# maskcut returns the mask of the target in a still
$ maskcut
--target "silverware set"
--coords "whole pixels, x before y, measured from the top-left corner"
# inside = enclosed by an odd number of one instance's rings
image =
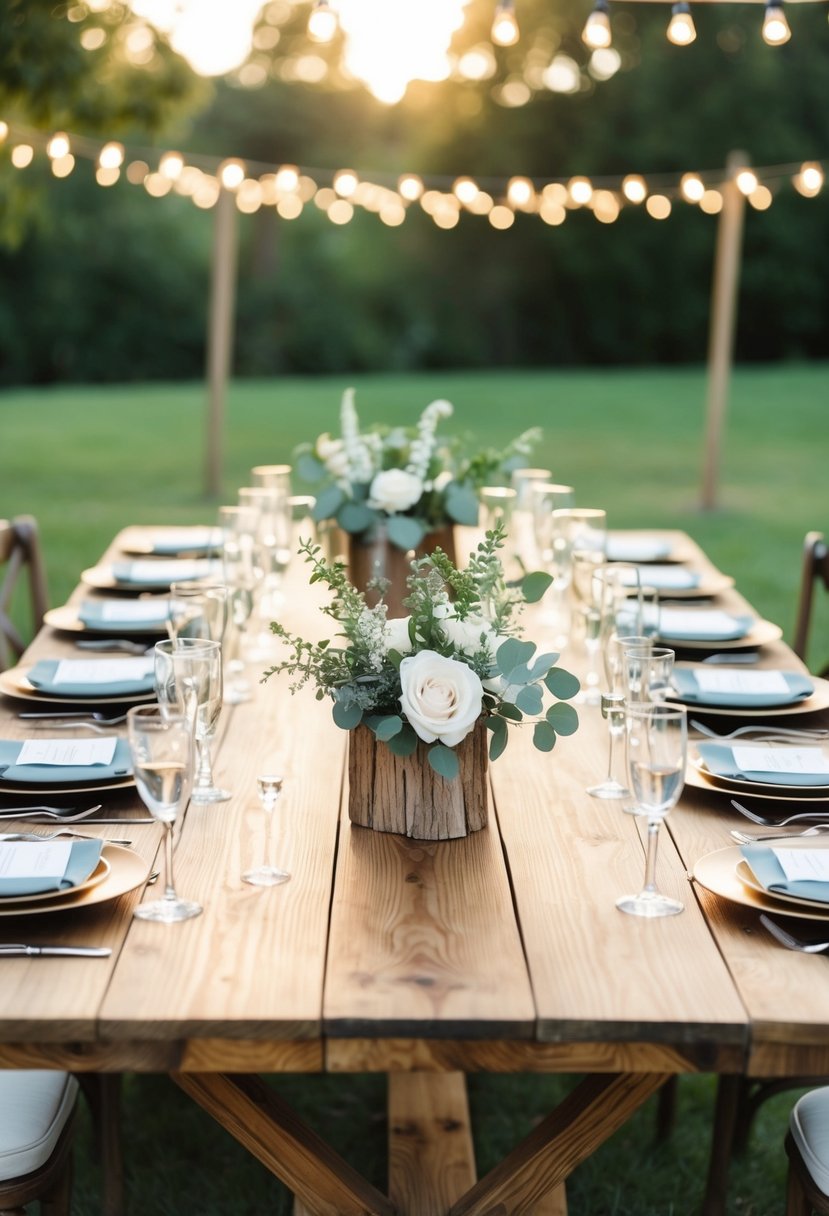
[[[779,925],[764,913],[760,913],[760,921],[776,940],[789,949],[809,954],[817,954],[829,951],[829,942],[814,942],[801,939],[793,935]]]

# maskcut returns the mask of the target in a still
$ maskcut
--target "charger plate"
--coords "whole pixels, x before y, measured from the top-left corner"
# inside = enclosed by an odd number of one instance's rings
[[[76,697],[62,696],[44,692],[35,688],[26,677],[33,664],[8,669],[0,673],[0,692],[10,697],[24,700],[49,704],[69,704],[79,707],[88,707],[93,708],[100,705],[131,705],[155,701],[155,691],[114,696],[94,696]]]
[[[715,651],[719,652],[729,650],[754,649],[780,639],[783,631],[780,626],[764,619],[757,619],[744,636],[734,639],[718,639],[710,637],[702,639],[673,638],[659,635],[659,644],[671,647],[678,651],[693,650]]]
[[[56,900],[62,901],[66,898],[77,895],[97,885],[105,880],[111,871],[110,862],[103,855],[103,850],[98,864],[93,872],[84,882],[46,894],[42,893],[16,896],[0,896],[0,909],[11,909],[25,904]]]
[[[80,619],[77,605],[66,604],[47,611],[44,615],[44,623],[61,632],[81,633],[105,639],[109,635],[126,636],[130,637],[137,635],[152,637],[166,637],[166,627],[152,623],[148,626],[132,624],[126,625],[117,621],[103,621],[97,626],[90,625]]]
[[[715,793],[743,798],[749,795],[753,798],[782,802],[800,801],[810,803],[820,803],[829,802],[829,786],[815,787],[788,787],[777,785],[773,786],[774,793],[764,791],[771,787],[750,783],[740,783],[728,778],[714,778],[698,768],[694,761],[690,760],[686,766],[685,785],[711,793]],[[821,789],[821,793],[806,792],[817,788]]]
[[[134,851],[122,846],[107,844],[101,852],[109,866],[109,873],[98,883],[90,888],[82,890],[75,888],[70,895],[52,893],[24,906],[13,908],[0,907],[0,916],[26,916],[58,912],[62,913],[70,909],[89,906],[116,899],[144,883],[149,875],[149,864]]]
[[[829,905],[823,905],[822,912],[813,906],[793,908],[792,903],[757,890],[744,884],[737,873],[738,863],[743,860],[739,846],[731,846],[705,855],[695,863],[692,873],[693,880],[710,892],[732,902],[761,911],[767,911],[787,916],[819,921],[829,921]]]
[[[823,794],[829,800],[829,784],[815,785],[801,785],[767,782],[759,782],[728,776],[721,776],[710,771],[701,757],[692,757],[691,762],[705,778],[718,787],[725,785],[739,789],[742,794],[750,795],[757,791],[773,794],[781,792],[789,797],[796,797],[802,794],[816,796]]]
[[[737,864],[736,873],[739,880],[746,886],[762,895],[771,897],[777,901],[801,907],[829,910],[829,905],[824,901],[814,901],[794,896],[781,892],[769,893],[755,877],[748,862],[743,857]],[[788,841],[785,847],[792,847],[794,841]]]
[[[152,556],[175,557],[184,555],[199,556],[214,554],[221,549],[221,529],[201,525],[145,526],[134,525],[124,530],[118,538],[119,549],[126,554],[138,556]]]

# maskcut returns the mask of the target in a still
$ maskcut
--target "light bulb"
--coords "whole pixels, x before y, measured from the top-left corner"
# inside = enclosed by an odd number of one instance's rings
[[[688,45],[696,39],[696,29],[689,5],[683,0],[672,5],[672,16],[667,31],[667,37],[673,44],[681,46]]]
[[[336,33],[338,22],[336,13],[328,0],[316,0],[309,16],[307,31],[309,38],[316,42],[323,43],[330,42]]]
[[[568,183],[568,191],[570,198],[575,205],[580,206],[586,206],[590,203],[593,196],[593,188],[591,183],[587,177],[572,177]]]
[[[602,49],[611,46],[611,35],[608,0],[596,0],[595,5],[587,20],[582,35],[582,39],[587,46],[592,49]]]
[[[53,160],[61,159],[70,153],[70,143],[67,135],[62,132],[58,132],[51,137],[47,144],[47,155]]]
[[[695,173],[688,172],[683,175],[680,181],[680,190],[684,199],[690,203],[699,203],[702,199],[705,193],[705,187],[701,178]]]
[[[782,7],[782,3],[768,2],[766,4],[762,32],[763,39],[769,45],[776,46],[785,44],[791,37],[791,31]]]
[[[757,188],[758,184],[757,176],[750,169],[742,169],[736,175],[734,180],[740,192],[747,196],[751,195]]]
[[[639,175],[633,174],[629,174],[622,180],[622,191],[626,199],[633,204],[639,204],[643,202],[647,196],[647,186],[645,180]]]
[[[823,185],[824,179],[823,170],[818,162],[806,162],[801,167],[800,173],[793,178],[795,188],[806,197],[814,197],[819,193]]]
[[[498,46],[511,46],[517,44],[519,37],[519,31],[514,11],[513,0],[501,0],[496,9],[491,32],[492,41]]]
[[[228,190],[235,190],[240,186],[246,175],[245,167],[242,161],[231,159],[222,163],[219,167],[219,171],[218,175],[222,186]]]

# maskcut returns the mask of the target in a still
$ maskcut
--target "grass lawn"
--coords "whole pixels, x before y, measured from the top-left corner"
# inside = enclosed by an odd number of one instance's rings
[[[478,444],[499,445],[527,426],[541,425],[545,435],[533,459],[575,487],[579,505],[606,507],[611,527],[679,527],[693,535],[763,615],[780,623],[791,637],[803,535],[812,528],[828,530],[825,484],[829,365],[740,369],[735,376],[722,456],[720,508],[706,515],[698,509],[706,380],[702,370],[445,374],[234,383],[227,408],[224,501],[232,502],[251,465],[289,460],[295,443],[337,428],[340,391],[353,382],[363,422],[410,423],[433,397],[450,398],[457,412],[451,428],[471,435]],[[0,395],[0,517],[26,512],[38,517],[45,545],[52,604],[60,603],[118,528],[136,522],[209,522],[217,504],[203,497],[205,393],[201,385],[134,386],[8,391]],[[124,1101],[130,1216],[150,1210],[176,1216],[291,1212],[289,1196],[164,1078],[127,1078]],[[569,1189],[571,1216],[682,1216],[699,1210],[710,1136],[714,1081],[702,1077],[682,1079],[678,1125],[668,1142],[654,1147],[651,1103],[575,1174]],[[322,1104],[337,1148],[382,1185],[385,1122],[383,1078],[281,1078],[276,1085],[312,1120]],[[486,1171],[553,1103],[565,1079],[470,1077],[479,1171]],[[748,1157],[733,1168],[729,1211],[742,1216],[772,1216],[782,1210],[785,1163],[782,1142],[792,1095],[783,1095],[761,1111]],[[98,1210],[97,1184],[84,1122],[72,1212],[87,1216]],[[829,660],[829,605],[821,604],[813,628],[812,665]]]

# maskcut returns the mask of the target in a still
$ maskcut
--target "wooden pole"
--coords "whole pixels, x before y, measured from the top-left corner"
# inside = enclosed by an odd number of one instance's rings
[[[207,354],[208,408],[206,446],[205,493],[210,498],[218,498],[222,491],[223,435],[227,384],[232,364],[237,250],[237,210],[233,192],[223,188],[220,192],[215,211]]]
[[[711,510],[717,506],[718,478],[722,431],[727,407],[735,334],[742,234],[745,208],[745,197],[735,183],[736,172],[749,163],[743,152],[731,152],[727,159],[722,208],[719,219],[714,270],[708,356],[708,378],[705,441],[701,502],[702,510]]]

